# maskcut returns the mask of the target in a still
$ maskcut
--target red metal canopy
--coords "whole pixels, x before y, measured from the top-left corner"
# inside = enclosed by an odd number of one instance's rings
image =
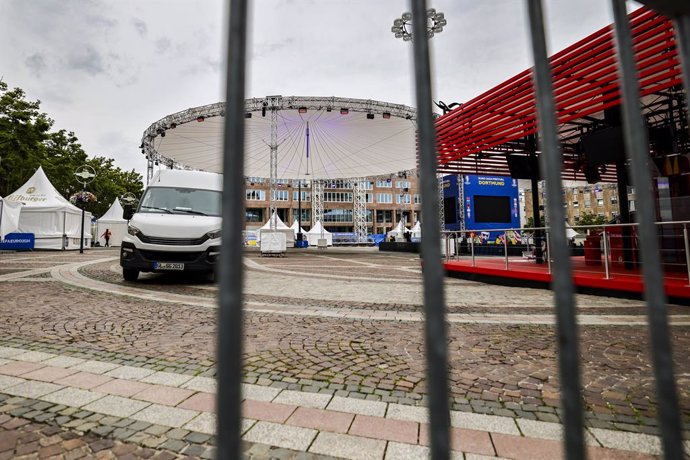
[[[524,138],[537,132],[536,99],[532,81],[532,70],[528,69],[441,117],[436,122],[440,172],[459,173],[509,175],[506,159],[507,154],[524,152]],[[558,118],[565,161],[563,178],[584,180],[584,175],[578,168],[576,146],[580,136],[595,122],[603,119],[603,110],[620,104],[616,53],[612,27],[608,26],[552,56],[551,61]],[[649,111],[662,91],[682,85],[681,69],[677,56],[673,26],[669,19],[645,8],[641,8],[630,14],[643,106]],[[615,167],[601,174],[603,181],[615,181]]]

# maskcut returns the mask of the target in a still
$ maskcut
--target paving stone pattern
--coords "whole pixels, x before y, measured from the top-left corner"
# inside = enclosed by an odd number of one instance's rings
[[[7,270],[0,273],[0,346],[19,347],[35,352],[57,354],[62,359],[75,358],[127,366],[128,375],[148,376],[144,369],[186,376],[215,376],[215,309],[139,299],[50,281],[49,271],[54,265],[92,261],[99,263],[81,268],[81,274],[115,285],[126,285],[113,270],[114,250],[99,250],[81,256],[71,253],[0,254],[0,262]],[[296,391],[283,396],[285,404],[299,404],[300,391],[345,399],[352,407],[358,400],[414,406],[427,405],[422,323],[276,314],[246,313],[244,382],[261,387]],[[550,326],[530,324],[454,324],[449,325],[450,386],[453,410],[474,414],[487,414],[545,422],[560,422],[554,329]],[[285,305],[401,311],[416,311],[420,292],[418,258],[351,252],[326,256],[300,252],[283,259],[261,259],[250,253],[247,300]],[[653,434],[657,432],[656,407],[646,328],[603,325],[580,328],[586,423],[591,427]],[[182,438],[176,428],[136,425],[151,422],[107,417],[33,399],[40,387],[27,386],[25,395],[0,395],[0,416],[31,420],[31,425],[51,423],[82,437],[90,435],[181,455],[191,448],[190,456],[212,455],[213,438],[191,431]],[[552,310],[551,292],[528,289],[493,287],[467,281],[448,280],[450,305],[457,312],[541,313]],[[213,298],[217,288],[201,279],[183,283],[178,278],[145,274],[137,287],[195,297]],[[646,314],[640,302],[578,295],[581,314]],[[687,369],[690,362],[685,350],[690,344],[690,326],[671,327],[676,369]],[[690,376],[677,373],[683,421],[690,429]],[[271,447],[248,444],[247,456],[277,455]],[[303,276],[322,273],[326,263],[332,276],[353,278],[348,282]],[[326,442],[321,434],[308,440],[318,446]],[[673,306],[670,314],[687,314],[685,307]],[[320,410],[318,397],[308,407]],[[279,273],[303,271],[301,277]],[[289,448],[279,455],[294,455]],[[267,432],[274,428],[262,425]]]

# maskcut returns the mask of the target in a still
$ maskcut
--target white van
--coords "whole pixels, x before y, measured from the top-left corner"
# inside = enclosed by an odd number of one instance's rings
[[[124,280],[136,281],[140,272],[168,272],[191,271],[213,273],[220,249],[222,185],[222,175],[208,172],[177,170],[159,170],[152,178],[135,212],[126,210],[123,217],[129,220],[127,233],[122,241],[120,259]]]

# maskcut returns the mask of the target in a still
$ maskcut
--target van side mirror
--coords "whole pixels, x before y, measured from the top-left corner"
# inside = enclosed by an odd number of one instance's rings
[[[130,220],[132,217],[134,213],[134,209],[133,206],[129,205],[131,206],[125,206],[123,209],[123,218],[126,220]]]

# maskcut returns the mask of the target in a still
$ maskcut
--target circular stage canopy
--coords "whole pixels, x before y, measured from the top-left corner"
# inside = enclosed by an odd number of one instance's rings
[[[277,179],[332,179],[387,175],[416,168],[416,110],[407,106],[370,100],[338,98],[270,96],[245,100],[245,176],[270,178],[270,152],[273,110],[275,110],[277,150]],[[200,170],[222,172],[223,138],[225,103],[218,103],[190,109],[168,116],[151,125],[145,132],[142,141],[142,150],[149,158],[167,163],[171,162]]]

